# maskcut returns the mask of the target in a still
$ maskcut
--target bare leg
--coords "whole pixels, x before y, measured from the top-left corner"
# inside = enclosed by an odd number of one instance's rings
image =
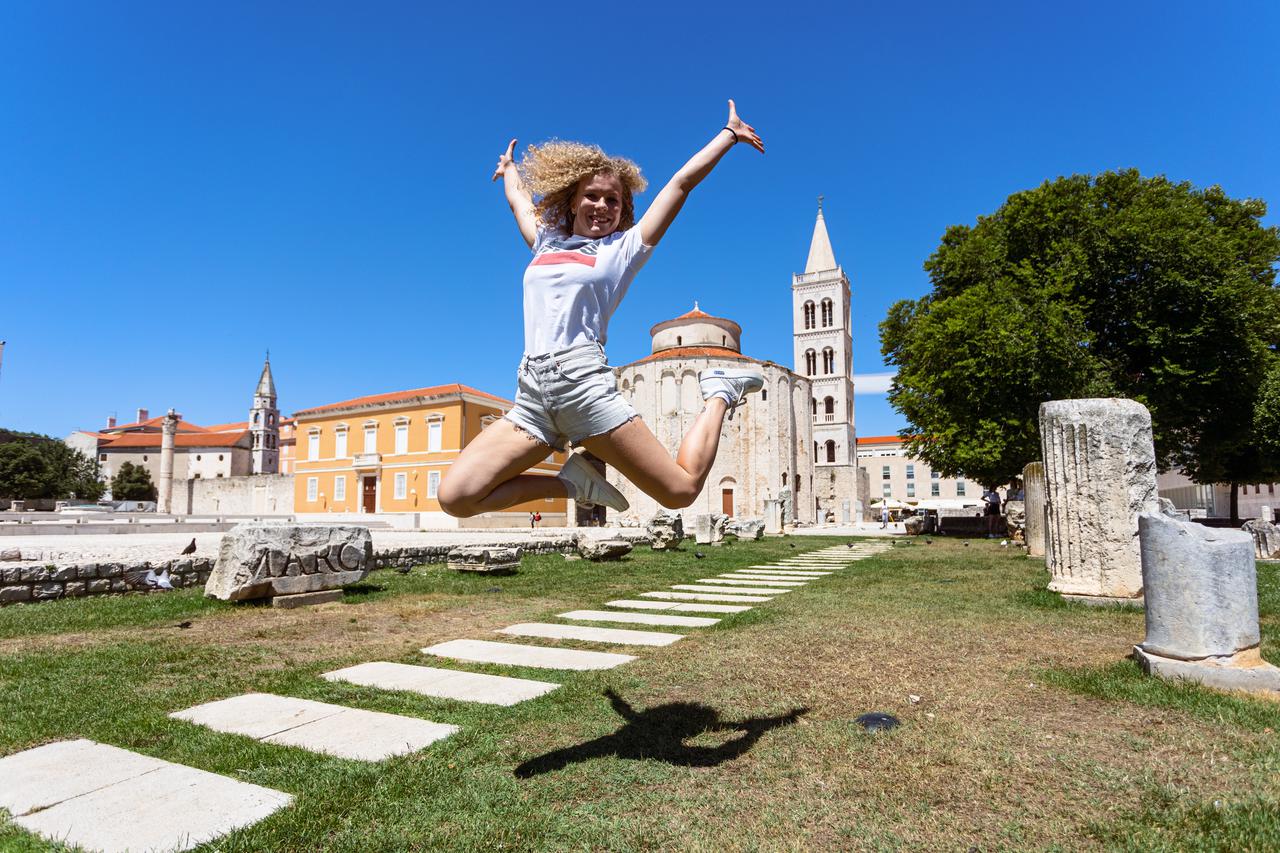
[[[552,451],[547,445],[532,438],[505,419],[496,422],[482,431],[478,437],[467,445],[448,471],[439,488],[438,499],[446,512],[457,517],[467,517],[483,512],[504,509],[525,501],[549,497],[567,497],[564,483],[553,475],[535,475],[522,473],[545,458]]]
[[[674,461],[641,419],[635,419],[608,433],[584,440],[582,444],[588,451],[616,469],[640,489],[667,508],[678,508],[690,505],[700,492],[716,456],[720,434],[727,406],[721,398],[711,398],[683,440]]]

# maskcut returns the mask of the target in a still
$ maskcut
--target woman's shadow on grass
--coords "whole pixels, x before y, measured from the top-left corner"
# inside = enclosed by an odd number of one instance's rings
[[[721,721],[718,712],[709,706],[687,702],[673,702],[639,712],[609,688],[604,692],[614,710],[627,722],[612,734],[577,745],[553,751],[525,762],[515,769],[516,777],[525,778],[565,768],[569,764],[607,756],[638,760],[653,759],[684,767],[711,767],[743,755],[770,729],[793,724],[809,709],[801,707],[779,716],[754,718],[739,722]],[[683,742],[703,733],[741,731],[741,735],[716,747],[688,746]]]

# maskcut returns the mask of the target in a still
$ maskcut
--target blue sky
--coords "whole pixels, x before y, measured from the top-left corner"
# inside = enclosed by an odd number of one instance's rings
[[[742,323],[747,354],[790,362],[789,276],[803,267],[820,192],[835,252],[853,282],[855,373],[883,371],[875,326],[893,301],[927,291],[922,265],[946,227],[994,210],[1009,194],[1063,174],[1127,167],[1268,200],[1279,217],[1280,4],[1266,2],[748,4],[456,5],[441,9],[421,3],[109,3],[51,1],[0,6],[0,339],[8,339],[0,380],[0,426],[58,434],[173,405],[198,424],[243,419],[267,347],[285,412],[355,396],[456,381],[509,396],[521,348],[520,281],[527,254],[489,172],[507,140],[582,139],[637,160],[652,182],[640,205],[723,124],[728,96],[766,139],[766,157],[739,146],[696,192],[610,323],[609,352],[615,365],[647,354],[649,326],[700,305]],[[858,396],[858,433],[889,434],[904,425],[880,394]]]

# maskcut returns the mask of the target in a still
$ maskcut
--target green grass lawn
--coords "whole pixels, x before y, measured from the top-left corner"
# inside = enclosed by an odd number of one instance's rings
[[[292,793],[296,803],[264,821],[198,849],[224,851],[957,849],[1280,850],[1280,705],[1146,679],[1126,657],[1144,631],[1141,611],[1065,605],[1046,591],[1043,564],[987,541],[916,540],[707,628],[668,648],[624,649],[640,659],[612,671],[579,673],[457,664],[460,668],[563,682],[560,690],[510,708],[474,705],[323,681],[323,671],[373,660],[453,666],[417,652],[431,643],[463,637],[554,644],[493,634],[513,622],[545,620],[566,609],[603,609],[604,602],[843,542],[805,537],[749,543],[660,554],[641,547],[619,564],[572,563],[554,555],[526,558],[519,575],[491,579],[424,567],[406,575],[377,571],[338,604],[290,612],[204,600],[197,591],[55,602],[0,609],[0,755],[59,739],[85,737]],[[271,692],[458,724],[461,732],[416,754],[374,764],[326,757],[170,720],[168,712],[250,691]],[[1264,655],[1279,661],[1280,580],[1274,566],[1259,566]],[[853,722],[866,711],[892,712],[904,724],[890,734],[870,735]],[[0,850],[49,850],[49,845],[11,826],[0,830]],[[640,717],[624,722],[613,702],[628,703]]]

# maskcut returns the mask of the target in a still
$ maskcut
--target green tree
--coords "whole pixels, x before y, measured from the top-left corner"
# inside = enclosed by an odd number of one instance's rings
[[[54,484],[54,498],[74,498],[91,501],[95,501],[104,493],[104,486],[100,479],[98,461],[90,457],[60,441],[54,440],[39,445],[39,449],[48,464]]]
[[[908,419],[907,448],[946,475],[966,474],[990,486],[1008,481],[1039,454],[1038,409],[1042,401],[1085,396],[1124,396],[1139,400],[1152,411],[1156,450],[1162,467],[1179,466],[1199,482],[1236,482],[1262,474],[1269,459],[1260,451],[1255,412],[1259,391],[1280,339],[1280,299],[1274,286],[1276,261],[1280,260],[1280,230],[1260,225],[1267,208],[1261,200],[1233,200],[1216,187],[1203,190],[1130,171],[1058,179],[1010,197],[993,215],[980,217],[975,226],[951,226],[925,265],[934,289],[921,299],[896,303],[881,326],[882,353],[899,370],[889,400]]]
[[[146,467],[125,461],[111,481],[111,492],[114,500],[146,501],[155,501],[157,497],[157,490]]]
[[[52,497],[54,493],[53,475],[45,457],[35,445],[24,442],[15,441],[0,445],[0,497],[15,499],[31,499]]]

